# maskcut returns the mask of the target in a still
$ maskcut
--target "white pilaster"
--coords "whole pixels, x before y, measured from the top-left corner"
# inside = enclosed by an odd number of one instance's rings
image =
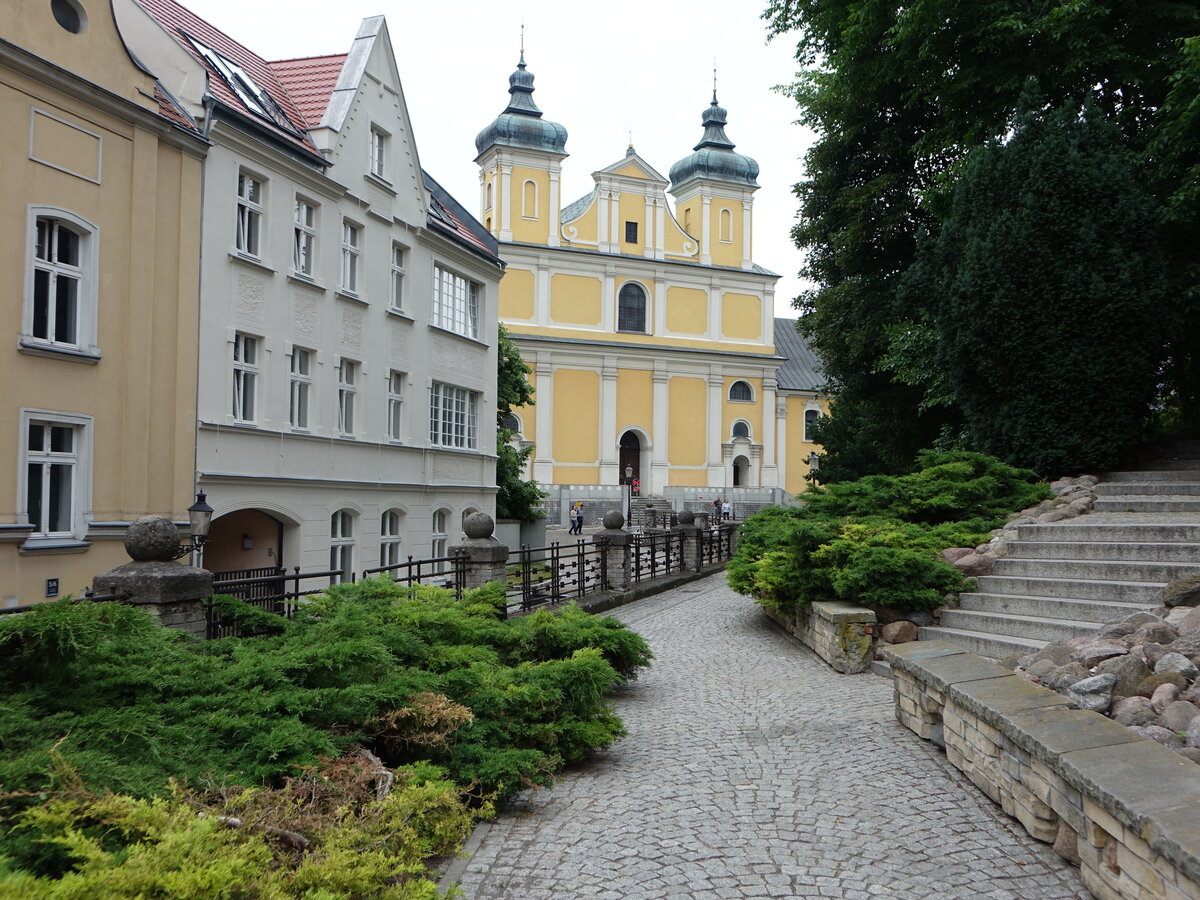
[[[552,247],[560,247],[560,178],[561,168],[556,165],[550,169],[549,178],[548,245]]]
[[[720,366],[712,366],[707,379],[707,439],[706,456],[708,468],[708,487],[723,487],[725,483],[723,464],[721,418],[723,395],[723,374]]]
[[[719,278],[715,278],[711,281],[708,293],[708,326],[707,339],[714,341],[719,341],[723,339],[722,328],[722,290]]]
[[[623,245],[623,224],[620,219],[620,213],[619,192],[611,192],[610,197],[609,231],[608,238],[610,252],[621,252]]]
[[[511,186],[512,176],[512,164],[502,164],[501,187],[498,197],[494,198],[494,203],[501,203],[501,224],[499,236],[499,241],[512,241],[511,220],[512,198]]]
[[[778,471],[776,467],[776,396],[777,381],[772,377],[763,380],[762,413],[763,434],[762,439],[762,472],[760,485],[764,487],[778,487]]]
[[[609,205],[608,201],[609,195],[607,191],[599,190],[597,200],[597,231],[598,251],[603,252],[611,251],[609,240],[609,226],[608,221]]]
[[[652,464],[653,478],[649,489],[658,495],[669,482],[669,448],[668,444],[669,420],[669,371],[656,369],[652,375],[653,383],[653,437]]]
[[[554,484],[553,433],[553,370],[550,354],[537,354],[536,359],[535,389],[536,439],[536,445],[533,465],[534,479],[544,484]]]
[[[535,272],[535,320],[538,325],[546,326],[550,323],[550,286],[551,275],[549,267],[545,259],[539,259]]]
[[[743,216],[742,222],[743,242],[743,259],[741,264],[741,268],[746,269],[751,269],[753,265],[752,258],[752,214],[751,216],[752,204],[749,198],[743,200],[742,208]]]
[[[654,305],[653,318],[654,326],[653,335],[664,335],[666,331],[666,296],[667,286],[664,278],[656,277],[654,284]]]
[[[645,197],[644,218],[644,232],[642,236],[643,250],[643,256],[654,259],[657,240],[655,233],[654,199],[652,193],[647,193]]]
[[[655,258],[660,259],[665,259],[666,205],[664,199],[660,197],[656,200],[655,209],[656,214],[655,223]]]
[[[601,417],[599,458],[600,459],[600,484],[616,484],[619,479],[619,436],[617,432],[617,380],[618,376],[616,357],[605,357],[601,369]]]
[[[706,194],[702,199],[701,236],[701,265],[711,265],[712,259],[710,249],[712,242],[711,219],[711,197]]]

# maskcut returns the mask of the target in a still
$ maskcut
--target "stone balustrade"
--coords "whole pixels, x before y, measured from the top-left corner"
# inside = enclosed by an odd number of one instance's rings
[[[1200,895],[1200,773],[1196,764],[1094,712],[1072,708],[1067,697],[1034,684],[992,662],[937,640],[890,646],[883,652],[893,671],[897,720],[916,734],[944,748],[949,761],[1023,826],[1032,837],[1052,844],[1058,853],[1080,867],[1083,884],[1099,900],[1196,900]]]

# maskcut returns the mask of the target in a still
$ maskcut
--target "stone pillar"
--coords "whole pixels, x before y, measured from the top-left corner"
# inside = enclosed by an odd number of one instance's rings
[[[610,590],[626,591],[632,583],[632,573],[630,556],[632,535],[623,529],[625,522],[623,512],[609,511],[602,519],[603,529],[593,534],[593,540],[602,537],[608,540],[607,561],[607,573]]]
[[[184,631],[200,639],[207,637],[207,604],[213,594],[213,577],[211,572],[174,561],[175,554],[180,550],[180,535],[170,518],[160,516],[144,516],[128,527],[124,542],[125,549],[133,561],[117,567],[95,577],[92,588],[96,594],[120,596],[123,602],[140,607],[158,618],[162,625]]]
[[[678,514],[678,530],[683,534],[683,544],[682,548],[684,569],[688,571],[700,571],[703,564],[703,557],[701,539],[702,528],[695,523],[696,514],[688,510],[684,510]]]
[[[494,537],[495,522],[490,515],[477,511],[467,516],[463,524],[463,529],[466,536],[456,548],[465,552],[466,557],[465,588],[469,590],[481,587],[493,581],[505,581],[510,548]]]

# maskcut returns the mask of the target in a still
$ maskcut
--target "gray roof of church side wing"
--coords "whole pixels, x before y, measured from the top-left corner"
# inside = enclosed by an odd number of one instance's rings
[[[786,361],[779,368],[777,374],[778,388],[786,390],[819,391],[824,389],[826,380],[819,359],[796,329],[796,320],[788,318],[775,318],[775,347],[777,355],[786,357]]]

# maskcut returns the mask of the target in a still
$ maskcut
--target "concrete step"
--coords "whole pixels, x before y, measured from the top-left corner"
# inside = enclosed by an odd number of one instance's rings
[[[1137,561],[1189,563],[1200,566],[1200,543],[1119,542],[1053,541],[1032,541],[1019,540],[1008,543],[1008,559],[1015,559]]]
[[[1020,616],[1045,617],[1053,619],[1102,624],[1121,619],[1136,612],[1144,612],[1153,607],[1146,604],[1113,601],[1073,599],[974,592],[961,594],[959,598],[960,609],[976,611],[1003,613]]]
[[[1095,486],[1098,496],[1106,499],[1131,495],[1144,496],[1166,495],[1171,496],[1191,496],[1200,495],[1200,473],[1194,473],[1199,477],[1194,481],[1172,480],[1151,481],[1105,482]]]
[[[1018,542],[1033,541],[1073,542],[1081,541],[1115,543],[1119,542],[1138,543],[1200,543],[1200,516],[1196,524],[1126,523],[1088,523],[1086,516],[1068,521],[1044,525],[1022,525],[1017,528]]]
[[[1041,596],[1089,600],[1108,600],[1157,606],[1161,604],[1163,583],[1152,583],[1015,576],[988,575],[976,578],[979,592],[1029,596]]]
[[[1009,637],[937,626],[927,626],[918,629],[919,640],[942,640],[984,657],[995,659],[1001,659],[1014,653],[1024,655],[1037,651],[1046,645],[1047,641],[1025,638]]]
[[[1099,629],[1100,623],[1072,620],[1062,620],[1037,616],[1015,615],[999,612],[960,609],[942,611],[938,626],[964,631],[1047,641],[1067,640],[1085,634],[1093,633]]]
[[[1121,582],[1166,583],[1177,578],[1200,574],[1200,563],[1174,562],[1016,558],[1011,557],[997,560],[993,571],[995,575],[1042,578],[1050,578]]]
[[[1102,497],[1097,499],[1094,508],[1095,512],[1200,512],[1200,496],[1174,495],[1135,495],[1131,494],[1114,497]]]
[[[1136,471],[1120,471],[1107,473],[1098,487],[1113,483],[1185,482],[1200,480],[1200,466],[1192,468],[1181,468],[1156,470],[1152,469]]]
[[[1140,472],[1149,471],[1196,470],[1200,469],[1200,460],[1189,454],[1177,454],[1138,462],[1136,470]]]

